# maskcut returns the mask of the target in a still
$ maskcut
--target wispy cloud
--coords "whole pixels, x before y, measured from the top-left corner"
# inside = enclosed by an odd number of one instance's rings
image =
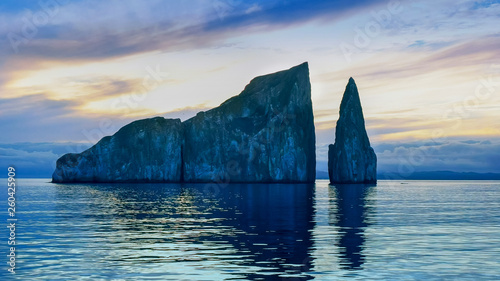
[[[25,142],[29,140],[48,141],[82,141],[94,143],[101,138],[115,132],[122,126],[133,120],[134,118],[110,116],[104,114],[100,115],[96,114],[91,116],[78,112],[74,108],[80,106],[79,102],[72,100],[54,100],[48,99],[45,95],[41,94],[7,99],[0,99],[0,118],[2,119],[1,130],[10,133],[0,134],[0,143],[10,143]]]
[[[481,66],[486,67],[494,63],[500,55],[500,35],[475,38],[474,40],[465,42],[459,42],[434,51],[399,48],[394,48],[391,53],[382,52],[381,56],[368,59],[361,62],[350,65],[343,69],[317,76],[318,81],[331,81],[332,77],[345,77],[354,72],[358,78],[375,80],[376,79],[384,81],[419,76],[423,76],[433,72],[440,72],[449,70],[455,71],[472,66]]]
[[[146,4],[133,1],[114,2],[88,1],[57,6],[57,12],[43,25],[34,27],[36,35],[19,46],[19,55],[58,60],[93,59],[130,55],[157,50],[172,51],[206,47],[220,42],[229,36],[246,32],[253,32],[285,27],[312,20],[337,18],[350,10],[382,2],[375,0],[358,1],[354,3],[342,1],[292,1],[288,2],[274,1],[250,2],[221,0],[212,2],[202,1],[189,2],[189,5],[172,1],[151,1]],[[8,34],[16,34],[23,38],[23,29],[26,19],[30,20],[36,12],[45,13],[44,8],[35,6],[33,12],[22,12],[7,15],[10,21],[3,22],[4,26],[0,27],[3,49],[1,53],[13,55]],[[111,15],[104,18],[100,15]]]
[[[35,118],[35,120],[41,120],[38,118],[54,118],[67,116],[73,113],[72,109],[78,102],[68,100],[58,101],[48,99],[46,95],[42,94],[33,95],[25,96],[14,98],[0,99],[0,115],[2,119],[11,122],[15,121],[18,116],[28,112],[30,113],[30,118]]]

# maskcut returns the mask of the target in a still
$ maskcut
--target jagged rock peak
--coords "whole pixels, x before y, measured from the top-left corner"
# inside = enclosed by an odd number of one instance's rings
[[[315,137],[308,64],[304,63],[287,70],[253,78],[240,94],[229,99],[216,108],[200,114],[184,122],[185,139],[186,143],[184,156],[185,180],[201,182],[216,181],[247,182],[315,182]]]
[[[332,183],[376,183],[376,156],[373,149],[370,145],[369,139],[366,132],[364,119],[358,90],[354,79],[351,77],[346,87],[342,100],[340,108],[340,114],[336,128],[335,144],[329,146],[328,163],[329,178]]]

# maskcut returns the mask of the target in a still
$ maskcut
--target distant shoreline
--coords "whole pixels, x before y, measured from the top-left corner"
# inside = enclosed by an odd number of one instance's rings
[[[383,172],[378,174],[377,177],[378,180],[500,180],[500,173],[486,173],[464,172],[440,171],[423,171],[421,172],[415,172],[407,176],[404,176],[397,173],[389,172]],[[317,170],[316,179],[328,179],[328,172],[318,171]]]
[[[419,172],[407,177],[403,177],[388,173],[379,175],[378,181],[389,181],[420,180],[444,181],[448,180],[453,181],[496,181],[500,180],[500,174],[496,173],[459,173],[455,172],[440,174],[440,172]],[[48,177],[26,176],[28,177],[20,176],[19,175],[18,179],[47,179],[48,182],[51,182],[51,177],[47,176]],[[328,177],[321,176],[316,178],[316,180],[329,180]],[[1,180],[8,179],[4,177],[0,177]],[[119,182],[122,183],[135,183],[133,182]],[[153,183],[158,183],[162,184],[163,182],[150,182]],[[392,175],[386,177],[384,175]],[[277,183],[280,184],[287,184],[285,183]],[[166,183],[173,183],[171,182],[164,182]]]

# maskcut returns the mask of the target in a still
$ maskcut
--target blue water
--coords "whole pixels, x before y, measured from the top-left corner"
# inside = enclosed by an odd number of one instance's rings
[[[500,182],[446,181],[380,181],[377,186],[329,186],[327,181],[319,181],[315,184],[257,184],[205,185],[201,184],[50,184],[48,179],[19,179],[17,191],[16,275],[7,272],[8,228],[1,226],[0,280],[311,280],[500,280]],[[1,212],[0,223],[7,225],[6,187],[0,198],[5,210]]]

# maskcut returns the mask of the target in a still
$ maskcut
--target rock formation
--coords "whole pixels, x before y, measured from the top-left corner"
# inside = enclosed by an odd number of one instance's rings
[[[182,159],[181,149],[183,140],[182,125],[180,119],[167,119],[160,117],[146,119],[133,122],[125,126],[112,136],[105,137],[92,147],[79,154],[66,154],[57,160],[56,169],[52,176],[53,182],[179,182],[181,179]]]
[[[253,79],[240,95],[231,98],[212,110],[199,113],[194,117],[182,123],[177,119],[165,119],[160,117],[133,122],[119,130],[114,136],[104,138],[91,148],[79,154],[67,154],[57,160],[57,166],[53,176],[53,182],[206,182],[222,181],[227,182],[315,182],[315,134],[308,64],[304,63],[291,69]]]
[[[185,141],[184,160],[184,180],[197,182],[218,181],[245,182],[315,182],[315,133],[308,65],[305,63],[288,70],[255,78],[245,88],[241,94],[226,101],[218,107],[209,111],[199,113],[194,117],[184,122]]]
[[[331,183],[376,183],[376,166],[377,159],[374,151],[370,144],[366,131],[362,109],[358,91],[354,80],[350,78],[345,90],[340,107],[340,116],[337,122],[335,140],[335,144],[329,146],[328,159],[328,170]]]

